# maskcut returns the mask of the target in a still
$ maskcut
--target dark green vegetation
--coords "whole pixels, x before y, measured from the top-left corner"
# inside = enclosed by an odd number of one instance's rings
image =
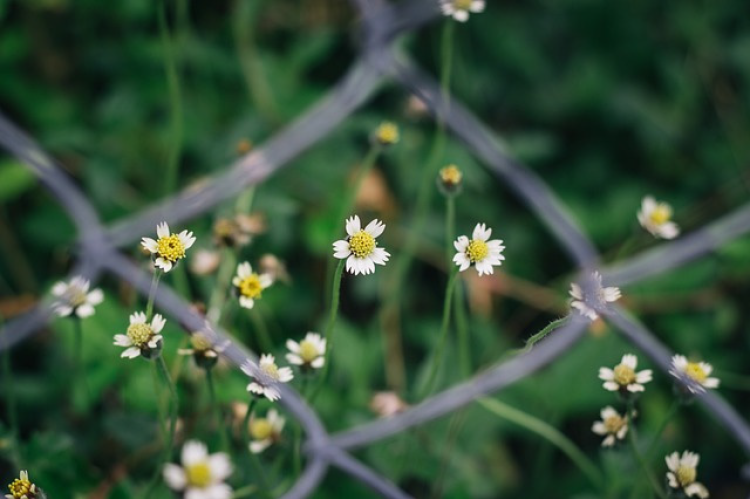
[[[487,12],[455,27],[452,82],[454,93],[505,141],[507,149],[545,180],[610,262],[658,244],[637,225],[635,215],[645,194],[670,202],[685,234],[744,204],[750,192],[750,23],[744,2],[557,1],[551,2],[491,2]],[[261,144],[329,91],[356,57],[355,13],[338,0],[202,2],[125,2],[26,0],[0,3],[0,109],[23,127],[66,168],[107,222],[118,220],[222,170],[235,158],[239,140]],[[393,300],[391,282],[410,229],[415,198],[435,133],[435,123],[407,112],[407,94],[387,82],[373,100],[327,137],[257,189],[252,209],[265,217],[267,229],[239,254],[255,265],[262,254],[273,253],[286,262],[292,282],[267,289],[258,305],[282,364],[285,340],[325,328],[332,235],[344,235],[338,209],[367,150],[367,135],[384,118],[401,126],[401,142],[380,158],[357,211],[364,219],[383,218],[389,227],[380,240],[394,259],[372,276],[344,277],[330,382],[314,405],[331,432],[373,419],[367,405],[373,392],[395,386],[413,404],[417,381],[426,376],[440,326],[446,270],[443,252],[445,204],[436,189],[407,283],[398,290],[403,359],[383,353],[382,305]],[[60,319],[6,356],[13,372],[12,390],[3,374],[0,479],[9,482],[21,466],[54,497],[139,497],[159,461],[156,401],[149,364],[118,358],[122,350],[111,345],[113,334],[124,333],[131,312],[145,308],[145,300],[110,277],[101,282],[107,299],[84,324],[84,356],[88,395],[72,395],[73,327]],[[601,495],[564,455],[542,438],[477,406],[357,452],[357,456],[418,497],[594,498]],[[469,320],[472,371],[489,366],[564,312],[573,264],[540,221],[458,143],[449,139],[440,164],[457,163],[465,173],[464,193],[456,200],[458,234],[469,234],[476,222],[486,222],[507,245],[505,264],[496,278],[471,279]],[[743,237],[695,263],[623,290],[623,303],[673,350],[712,362],[722,383],[720,392],[742,415],[750,414],[747,313],[750,239]],[[589,431],[602,406],[617,402],[596,377],[599,366],[614,366],[625,352],[641,354],[603,326],[549,368],[500,393],[497,398],[558,428],[604,470],[610,497],[629,497],[637,468],[627,448],[600,453],[600,438]],[[0,152],[0,312],[5,321],[22,313],[66,274],[75,255],[75,229],[55,202],[15,160]],[[747,458],[733,439],[696,404],[682,409],[667,427],[652,466],[660,481],[665,473],[663,454],[685,448],[701,453],[699,478],[717,498],[744,498],[749,492],[738,471]],[[181,434],[219,447],[203,374],[174,354],[184,338],[176,318],[167,316],[165,358],[179,376]],[[672,405],[671,379],[658,371],[639,404],[639,435],[647,443]],[[403,39],[398,48],[439,76],[441,18]],[[282,490],[293,480],[293,423],[288,423],[283,443],[260,456],[271,480]],[[226,415],[232,401],[247,402],[246,379],[240,372],[215,372],[217,394]],[[176,273],[162,279],[193,301],[208,301],[215,278]],[[323,483],[317,497],[367,497],[365,486],[334,470]],[[174,229],[192,229],[199,239],[192,251],[211,247],[211,226],[217,217],[233,212],[233,202]],[[257,324],[237,308],[229,330],[253,349],[258,346]],[[455,345],[450,344],[441,388],[462,379]],[[236,487],[248,484],[252,473],[241,449],[235,449]],[[16,445],[10,437],[9,394],[15,399],[21,439]],[[134,244],[130,254],[145,265],[146,259]]]

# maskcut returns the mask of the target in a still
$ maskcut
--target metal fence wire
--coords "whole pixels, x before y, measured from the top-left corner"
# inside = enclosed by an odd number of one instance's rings
[[[82,275],[94,282],[106,272],[132,284],[142,295],[148,295],[151,277],[116,249],[131,246],[163,219],[173,225],[200,215],[225,200],[266,179],[324,137],[365,102],[385,78],[394,81],[419,98],[471,152],[528,205],[552,233],[582,273],[599,269],[599,255],[559,200],[538,176],[505,153],[493,133],[456,99],[442,100],[440,85],[402,54],[394,51],[392,43],[402,33],[415,30],[440,14],[437,0],[408,0],[393,5],[383,0],[352,0],[361,19],[359,56],[342,80],[316,105],[275,136],[228,167],[225,172],[198,188],[191,188],[109,226],[103,226],[93,206],[47,153],[0,112],[0,144],[27,166],[73,220],[78,230],[78,258],[71,275]],[[351,451],[455,411],[480,397],[498,391],[530,375],[562,356],[582,338],[589,321],[574,313],[566,324],[526,353],[507,360],[392,417],[381,419],[332,435],[294,389],[283,385],[281,404],[304,428],[306,439],[303,450],[307,458],[303,474],[284,496],[289,499],[306,497],[313,492],[332,465],[360,481],[386,498],[406,498],[410,496],[376,471],[352,457]],[[750,231],[750,202],[703,228],[607,268],[600,268],[605,286],[623,286],[679,267]],[[601,309],[601,316],[663,371],[669,371],[672,352],[618,306]],[[750,455],[750,425],[720,396],[710,391],[697,397],[706,410],[733,436],[746,453]],[[41,329],[52,316],[49,299],[31,311],[7,323],[0,335],[0,350],[10,348]],[[164,283],[158,290],[154,302],[166,314],[179,319],[191,330],[202,330],[205,321]],[[230,343],[223,355],[237,366],[257,357],[229,340],[225,333],[214,326],[217,341]]]

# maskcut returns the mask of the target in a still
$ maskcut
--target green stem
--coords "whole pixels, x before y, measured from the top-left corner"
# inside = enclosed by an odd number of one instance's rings
[[[229,248],[222,249],[222,256],[215,284],[210,297],[207,317],[209,320],[218,324],[221,317],[227,295],[228,295],[234,270],[236,266],[236,260],[235,252]]]
[[[681,405],[679,399],[675,399],[672,403],[666,415],[654,435],[651,443],[647,449],[645,454],[646,458],[646,462],[652,462],[654,458],[654,454],[658,447],[659,440],[668,423],[672,420],[677,413]]]
[[[512,422],[544,438],[561,451],[579,468],[594,486],[601,490],[605,483],[604,479],[600,470],[572,441],[554,427],[531,415],[507,405],[495,399],[487,398],[481,398],[477,401],[489,411],[502,418]]]
[[[454,22],[446,22],[443,28],[441,44],[442,57],[441,78],[441,93],[443,108],[439,116],[440,122],[444,127],[445,119],[449,115],[450,102],[450,82],[452,63],[453,36],[454,34]]]
[[[255,485],[249,485],[236,490],[232,493],[232,499],[238,499],[250,496],[254,494],[259,488]]]
[[[74,380],[73,387],[74,397],[73,399],[75,403],[75,394],[77,390],[81,394],[80,398],[82,402],[82,406],[85,407],[89,399],[89,387],[85,375],[85,371],[83,363],[83,331],[82,320],[77,316],[73,318],[74,326],[74,374],[73,372]]]
[[[335,270],[332,284],[331,303],[328,323],[324,332],[324,337],[326,341],[326,347],[323,370],[321,374],[319,382],[308,399],[308,403],[312,404],[325,383],[330,369],[331,359],[331,354],[333,347],[334,327],[337,316],[340,299],[340,290],[343,270],[346,260],[342,258],[339,262]]]
[[[261,313],[258,309],[256,304],[256,308],[251,311],[250,316],[257,333],[258,343],[263,352],[271,352],[273,348],[273,344],[268,329]]]
[[[217,399],[213,377],[213,373],[211,368],[206,368],[205,370],[210,400],[210,403],[213,409],[212,411],[215,416],[217,424],[217,430],[220,434],[221,443],[222,449],[227,450],[229,449],[229,443],[230,439],[227,434],[227,431],[223,424],[223,416],[222,409]]]
[[[235,208],[236,213],[241,214],[250,214],[255,195],[256,190],[256,186],[253,185],[242,192],[238,198],[236,203]]]
[[[165,54],[164,62],[170,102],[171,140],[166,168],[164,190],[165,194],[169,194],[175,190],[178,174],[183,136],[183,121],[182,100],[179,76],[178,61],[176,53],[176,46],[169,31],[166,11],[167,5],[165,1],[158,15],[159,30]],[[178,8],[184,9],[184,0],[180,0]]]
[[[159,372],[170,393],[169,406],[169,428],[167,444],[165,451],[165,463],[171,458],[172,448],[174,441],[174,437],[176,426],[178,400],[176,390],[162,355],[159,355],[156,361]]]
[[[243,439],[242,444],[250,455],[251,462],[257,476],[257,481],[260,485],[260,492],[267,495],[269,491],[268,484],[261,464],[257,455],[250,451],[249,446],[250,441],[249,428],[249,424],[251,416],[257,402],[257,398],[253,397],[248,405],[242,426],[242,433]]]
[[[153,275],[150,289],[148,299],[146,310],[146,322],[150,321],[152,317],[155,295],[158,284],[162,274],[162,270],[159,268],[157,268]]]
[[[454,271],[449,279],[445,292],[442,322],[439,340],[433,356],[431,368],[426,382],[424,386],[426,391],[423,396],[429,395],[432,392],[439,368],[442,362],[443,354],[447,340],[451,311],[451,304],[454,290],[457,280],[458,272]]]
[[[627,408],[628,419],[630,423],[628,430],[629,441],[631,449],[635,458],[643,473],[645,473],[655,492],[660,499],[667,499],[658,482],[638,448],[637,443],[636,431],[633,423],[634,417],[633,402],[629,400]],[[638,480],[633,480],[633,493],[631,494],[631,498],[639,497],[636,495],[638,488]]]
[[[454,311],[456,318],[459,364],[462,376],[465,378],[470,376],[472,372],[472,367],[469,328],[466,314],[466,310],[464,296],[464,283],[460,279],[456,286],[454,293]]]
[[[3,390],[7,403],[6,402],[7,417],[10,427],[11,440],[10,445],[14,463],[19,469],[21,466],[20,447],[18,444],[19,431],[16,400],[15,393],[15,383],[11,361],[10,348],[8,344],[3,344]],[[4,325],[4,318],[0,315],[0,327]],[[7,343],[7,335],[4,339]],[[2,334],[7,334],[4,330]]]

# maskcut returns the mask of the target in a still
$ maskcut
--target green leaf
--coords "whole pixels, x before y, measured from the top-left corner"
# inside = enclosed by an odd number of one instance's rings
[[[0,163],[0,202],[7,202],[17,197],[34,186],[36,182],[33,173],[20,162],[13,160],[8,160]]]

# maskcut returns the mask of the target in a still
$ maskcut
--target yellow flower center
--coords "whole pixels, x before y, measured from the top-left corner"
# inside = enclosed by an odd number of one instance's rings
[[[279,379],[279,375],[278,368],[275,363],[263,363],[265,364],[261,364],[261,369],[267,374],[274,379],[277,380]]]
[[[141,347],[146,344],[150,340],[153,335],[153,332],[149,324],[142,323],[137,323],[129,325],[126,333],[128,337],[132,342],[134,346]]]
[[[258,440],[265,440],[271,437],[273,433],[273,427],[269,421],[265,418],[261,418],[251,422],[250,428],[250,432],[253,439]]]
[[[157,242],[157,253],[163,258],[171,262],[175,262],[180,259],[185,257],[185,249],[184,245],[177,234],[171,234],[168,236],[159,238]]]
[[[9,485],[9,489],[14,499],[19,499],[31,492],[33,485],[30,481],[23,479],[16,479]]]
[[[300,341],[299,350],[299,354],[302,359],[305,363],[310,363],[316,359],[320,354],[315,344],[307,340]]]
[[[83,292],[82,288],[74,287],[69,287],[66,294],[66,298],[71,307],[78,307],[86,303],[87,298],[87,294]]]
[[[243,279],[240,283],[238,287],[241,294],[249,298],[255,299],[260,298],[262,290],[263,289],[260,280],[259,275],[253,272],[251,275]]]
[[[193,487],[204,488],[211,484],[211,470],[207,462],[200,462],[186,467],[185,470],[187,482],[188,485]]]
[[[635,371],[630,367],[624,364],[618,364],[614,369],[614,381],[620,385],[625,386],[635,382],[636,378]]]
[[[454,165],[450,165],[446,167],[441,169],[439,173],[441,182],[447,186],[455,186],[461,183],[462,178],[462,174],[460,170]]]
[[[208,350],[212,348],[211,344],[202,334],[196,333],[191,336],[190,341],[192,346],[194,350],[202,352]]]
[[[453,3],[455,8],[459,10],[469,10],[471,6],[472,2],[472,0],[454,0]]]
[[[649,217],[652,223],[656,225],[662,225],[669,221],[671,217],[672,213],[671,209],[667,204],[661,203],[650,213]]]
[[[395,124],[391,123],[383,123],[377,128],[376,133],[376,137],[377,141],[384,145],[388,145],[395,144],[399,139],[399,132],[398,128]]]
[[[363,230],[362,230],[349,237],[349,250],[358,258],[364,258],[370,255],[374,250],[376,246],[376,242],[374,236]]]
[[[679,482],[683,487],[691,484],[695,481],[697,473],[695,468],[687,466],[680,465],[676,473]]]
[[[685,368],[685,374],[693,380],[701,384],[705,382],[708,376],[704,369],[697,363],[689,362]]]
[[[465,251],[466,256],[469,258],[470,262],[475,263],[484,259],[489,254],[489,250],[487,245],[484,241],[480,240],[471,240]]]
[[[622,429],[626,422],[624,418],[618,415],[611,415],[604,420],[604,425],[608,433],[615,434]]]

